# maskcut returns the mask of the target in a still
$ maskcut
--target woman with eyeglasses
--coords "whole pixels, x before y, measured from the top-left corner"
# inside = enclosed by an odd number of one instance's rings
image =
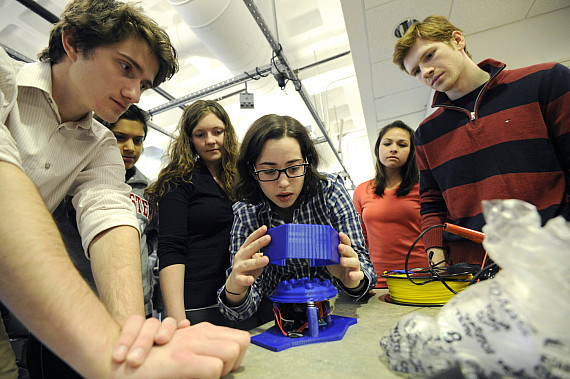
[[[232,228],[230,248],[233,263],[224,286],[218,291],[218,300],[222,313],[232,320],[244,319],[254,313],[263,299],[270,296],[280,282],[294,278],[308,277],[331,280],[338,288],[357,299],[366,294],[377,282],[376,274],[365,246],[364,239],[358,215],[340,177],[317,172],[319,157],[314,145],[305,127],[292,117],[271,114],[261,117],[252,124],[244,136],[237,165],[239,178],[235,188],[236,199],[241,200],[234,204],[234,222]],[[340,243],[339,248],[340,264],[310,268],[308,259],[290,259],[286,266],[268,265],[269,261],[261,250],[270,243],[270,236],[266,235],[266,230],[287,223],[331,225],[339,233]]]
[[[228,114],[220,104],[211,100],[199,100],[186,107],[179,123],[177,137],[171,142],[168,154],[169,162],[161,171],[157,180],[147,191],[151,204],[158,205],[159,213],[159,235],[158,250],[161,290],[167,315],[179,321],[187,318],[193,324],[205,321],[215,324],[246,329],[257,326],[260,322],[251,319],[251,324],[237,325],[220,314],[217,303],[216,292],[226,281],[225,271],[230,265],[229,245],[230,241],[230,230],[233,220],[232,204],[233,190],[237,175],[236,166],[238,147],[236,135]]]

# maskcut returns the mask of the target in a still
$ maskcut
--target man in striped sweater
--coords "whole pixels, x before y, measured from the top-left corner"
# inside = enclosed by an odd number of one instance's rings
[[[506,70],[504,63],[489,59],[478,64],[474,63],[466,48],[466,40],[461,31],[442,16],[429,16],[422,22],[413,24],[396,44],[393,60],[401,69],[436,91],[431,106],[439,108],[421,123],[416,132],[415,139],[420,178],[420,194],[422,229],[447,222],[480,231],[484,224],[481,200],[514,198],[528,202],[536,206],[544,222],[561,214],[568,220],[570,216],[569,189],[570,147],[570,69],[557,63],[545,63],[514,70]],[[440,262],[447,252],[453,262],[480,263],[485,255],[482,246],[435,228],[424,234],[425,249],[434,255],[433,262]]]

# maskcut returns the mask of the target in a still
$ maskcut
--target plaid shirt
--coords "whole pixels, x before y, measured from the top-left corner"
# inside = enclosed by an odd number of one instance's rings
[[[366,247],[359,217],[355,209],[351,199],[342,182],[341,177],[325,174],[327,181],[323,183],[320,192],[311,198],[304,198],[293,214],[293,223],[300,224],[311,224],[330,225],[337,231],[346,233],[351,241],[352,247],[359,257],[361,269],[364,275],[368,285],[357,294],[349,293],[341,282],[331,275],[325,266],[315,267],[310,267],[307,259],[289,259],[286,266],[281,266],[270,264],[265,267],[262,273],[252,285],[243,303],[233,308],[225,304],[224,286],[218,292],[218,302],[221,312],[228,318],[232,320],[239,320],[248,318],[256,312],[263,296],[271,296],[280,282],[294,278],[307,277],[311,278],[328,279],[338,287],[351,296],[358,299],[374,287],[377,281],[377,276],[375,272]],[[230,248],[232,265],[234,257],[249,235],[261,226],[266,225],[269,229],[286,223],[277,213],[272,212],[268,199],[264,199],[260,204],[254,205],[242,202],[235,203],[233,207],[234,213],[234,222],[232,227]],[[227,277],[231,272],[232,266],[227,271]]]

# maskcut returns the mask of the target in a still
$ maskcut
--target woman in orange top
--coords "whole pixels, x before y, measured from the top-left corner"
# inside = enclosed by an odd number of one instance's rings
[[[419,176],[413,139],[414,131],[401,121],[395,121],[381,129],[375,145],[376,165],[376,177],[357,186],[352,199],[360,216],[366,242],[375,270],[378,274],[378,282],[375,288],[387,288],[386,279],[381,277],[382,272],[397,269],[404,269],[406,255],[411,245],[420,233]],[[420,239],[416,245],[408,261],[408,268],[428,267],[428,262],[423,243]]]

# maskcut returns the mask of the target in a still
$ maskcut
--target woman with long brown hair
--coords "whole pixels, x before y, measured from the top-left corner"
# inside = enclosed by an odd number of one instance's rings
[[[406,255],[415,238],[421,233],[420,220],[419,189],[419,174],[413,140],[415,131],[399,120],[384,126],[380,131],[375,145],[376,167],[376,174],[374,178],[358,185],[353,195],[355,209],[359,212],[367,246],[378,277],[376,288],[387,288],[386,280],[380,276],[383,272],[398,269],[404,269]],[[418,241],[409,259],[409,268],[428,267],[427,255],[422,241]]]
[[[220,325],[233,326],[219,312],[215,292],[225,283],[225,271],[230,265],[229,247],[230,231],[233,220],[232,193],[237,174],[236,165],[238,154],[238,144],[235,131],[228,115],[221,105],[211,100],[199,100],[186,107],[178,126],[178,134],[169,147],[167,166],[162,169],[156,182],[148,189],[147,194],[152,206],[158,207],[159,227],[159,237],[158,250],[161,290],[167,315],[173,317],[179,321],[188,318],[192,324],[205,321]]]

